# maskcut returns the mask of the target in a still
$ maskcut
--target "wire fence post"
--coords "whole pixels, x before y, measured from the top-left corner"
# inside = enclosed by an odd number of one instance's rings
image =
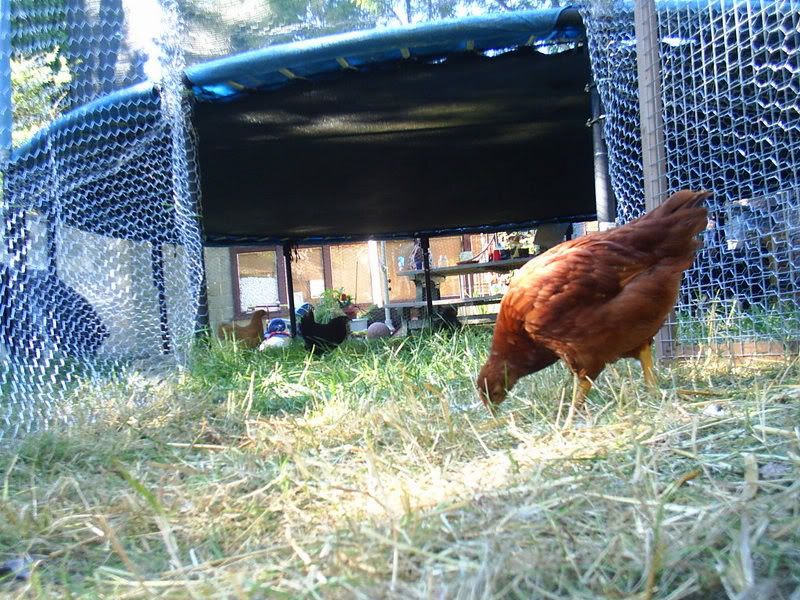
[[[153,240],[151,247],[151,266],[153,279],[157,294],[157,298],[159,310],[159,319],[162,344],[162,353],[166,355],[171,353],[171,345],[168,314],[165,273],[164,266],[163,243]]]
[[[668,188],[666,172],[666,152],[664,131],[659,44],[658,18],[655,0],[636,0],[634,7],[634,23],[635,29],[641,136],[642,140],[642,158],[645,206],[647,213],[665,201]],[[662,358],[672,354],[672,345],[675,337],[673,313],[655,337],[655,357]]]
[[[10,0],[0,0],[0,172],[4,176],[10,156],[12,145],[13,112],[12,101],[11,62]]]

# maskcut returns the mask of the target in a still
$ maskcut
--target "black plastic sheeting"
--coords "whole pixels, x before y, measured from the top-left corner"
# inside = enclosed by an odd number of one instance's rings
[[[589,220],[595,215],[591,130],[585,125],[590,115],[590,99],[585,87],[591,78],[588,55],[583,47],[548,55],[526,47],[491,57],[467,52],[428,62],[411,59],[372,66],[369,70],[348,70],[316,80],[296,80],[281,89],[253,93],[231,102],[197,103],[193,120],[198,132],[204,231],[209,245],[401,237],[458,231],[499,230],[545,222]]]

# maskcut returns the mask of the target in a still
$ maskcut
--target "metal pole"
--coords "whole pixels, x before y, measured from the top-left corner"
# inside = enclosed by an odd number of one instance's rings
[[[654,0],[636,0],[634,7],[634,20],[636,40],[640,119],[641,125],[645,207],[648,212],[664,201],[668,188],[666,173],[666,151],[664,133],[659,47],[658,16]],[[674,337],[673,326],[665,325],[655,337],[655,351],[656,359],[671,354]],[[668,321],[674,321],[671,315]]]
[[[15,262],[14,255],[18,232],[18,220],[22,218],[22,214],[11,210],[7,191],[8,185],[8,169],[12,146],[13,115],[10,56],[11,52],[10,0],[0,0],[0,176],[1,180],[0,189],[0,208],[3,214],[4,224],[3,236],[5,241],[10,261]]]
[[[597,220],[602,223],[614,223],[616,213],[616,201],[610,184],[607,149],[603,132],[605,116],[600,96],[594,81],[586,87],[590,94],[591,104],[591,118],[586,125],[591,125],[593,142],[595,194]]]
[[[12,146],[12,133],[13,125],[11,71],[11,64],[10,60],[11,52],[10,0],[0,0],[0,172],[5,176]]]
[[[290,328],[292,337],[297,336],[297,326],[295,308],[291,258],[291,251],[292,247],[290,243],[286,242],[283,246],[283,252],[285,264],[288,299],[288,304],[290,323]]]
[[[48,188],[48,199],[47,208],[44,213],[47,227],[46,242],[47,266],[48,271],[51,276],[56,277],[58,272],[57,257],[57,242],[58,224],[60,217],[61,210],[60,201],[60,192],[61,190],[59,172],[56,160],[56,152],[53,148],[53,139],[48,134],[46,147],[48,156],[48,163],[50,171],[50,184]]]
[[[428,318],[432,323],[433,315],[433,294],[430,267],[429,253],[430,245],[429,237],[425,236],[420,238],[420,243],[423,254],[423,265],[425,280],[426,301],[427,303]]]
[[[391,317],[391,309],[387,306],[390,302],[390,283],[387,256],[386,242],[381,240],[380,251],[381,268],[383,279],[384,307],[385,323],[392,333],[394,329]]]
[[[53,214],[51,209],[46,218],[47,230],[46,246],[47,264],[47,269],[50,275],[55,276],[57,275],[58,268],[57,257],[57,233],[58,231],[56,218]]]
[[[151,250],[151,265],[154,282],[157,292],[160,320],[160,327],[162,342],[162,354],[169,354],[171,350],[170,335],[169,331],[165,280],[163,254],[163,245],[159,242],[153,242]]]
[[[201,277],[200,284],[198,303],[196,319],[196,335],[200,336],[209,333],[209,311],[208,298],[207,277],[204,248],[201,246],[200,255],[200,273]]]

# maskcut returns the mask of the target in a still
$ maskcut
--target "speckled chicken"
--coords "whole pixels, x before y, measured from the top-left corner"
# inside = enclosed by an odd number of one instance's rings
[[[640,218],[616,229],[589,235],[562,243],[527,263],[514,277],[501,303],[489,357],[478,376],[477,385],[482,401],[493,411],[520,378],[543,369],[561,358],[578,378],[568,421],[605,365],[624,357],[637,358],[641,362],[646,383],[656,386],[650,346],[676,301],[683,272],[690,266],[700,245],[697,235],[707,224],[707,209],[701,204],[711,193],[684,190],[676,193],[659,206]]]

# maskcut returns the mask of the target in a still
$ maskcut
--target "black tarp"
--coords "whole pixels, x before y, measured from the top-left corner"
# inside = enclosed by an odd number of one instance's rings
[[[343,71],[318,80],[297,80],[279,89],[250,93],[231,102],[197,103],[193,120],[198,131],[204,231],[209,244],[263,243],[267,241],[383,237],[486,228],[498,229],[538,222],[589,219],[595,214],[591,131],[586,127],[591,105],[585,87],[591,76],[585,47],[547,55],[526,47],[491,57],[474,53],[457,53],[435,61],[402,60],[363,70]]]

